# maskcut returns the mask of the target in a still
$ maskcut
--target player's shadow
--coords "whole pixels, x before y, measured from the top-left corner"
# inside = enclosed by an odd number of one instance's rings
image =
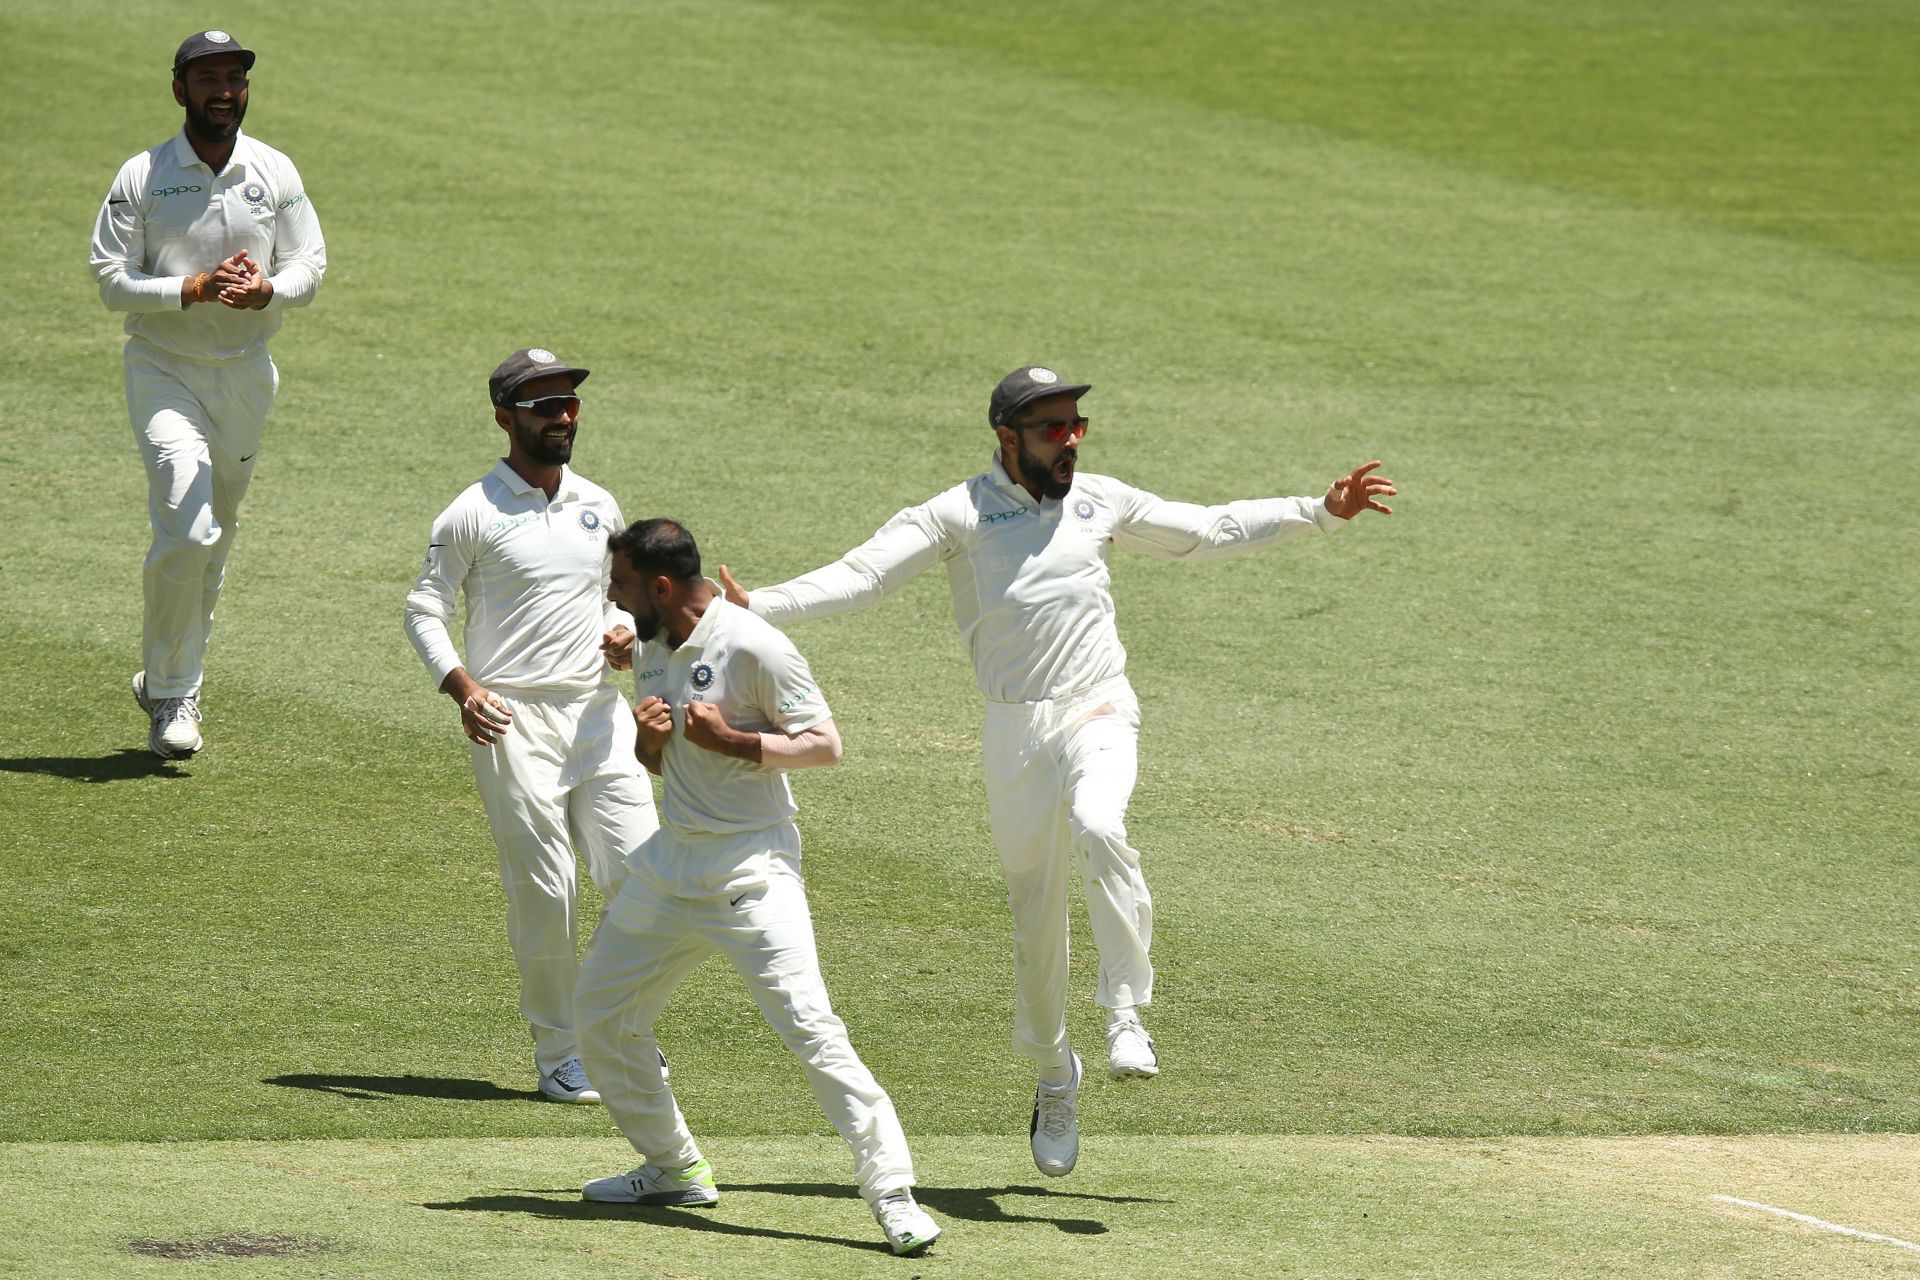
[[[66,778],[92,784],[101,784],[140,778],[182,778],[187,776],[174,767],[180,762],[162,760],[147,750],[138,748],[123,748],[103,756],[43,756],[0,759],[0,772],[35,774]]]
[[[1171,1203],[1153,1198],[1082,1193],[1031,1185],[1013,1185],[994,1188],[923,1186],[913,1188],[916,1200],[930,1209],[955,1219],[996,1224],[1029,1223],[1050,1225],[1067,1234],[1100,1235],[1110,1230],[1103,1222],[1088,1217],[1056,1216],[1048,1212],[1014,1213],[999,1204],[1000,1197],[1014,1196],[1052,1201],[1077,1201],[1102,1204]],[[745,1184],[722,1183],[722,1190],[805,1196],[846,1197],[857,1194],[844,1184],[797,1183]]]
[[[266,1078],[262,1083],[327,1093],[362,1101],[379,1101],[407,1097],[467,1101],[488,1101],[543,1100],[537,1089],[515,1090],[485,1080],[451,1077],[351,1075],[296,1073]]]
[[[653,1207],[550,1198],[568,1194],[578,1197],[578,1190],[530,1190],[473,1196],[457,1201],[423,1203],[420,1207],[431,1210],[485,1212],[516,1212],[553,1220],[584,1220],[631,1221],[727,1236],[739,1236],[843,1246],[865,1252],[889,1252],[885,1243],[733,1223],[710,1217],[698,1209]]]
[[[722,1221],[688,1209],[657,1208],[552,1198],[578,1194],[570,1189],[519,1189],[509,1192],[473,1196],[457,1201],[429,1203],[421,1207],[437,1210],[522,1213],[557,1220],[636,1220],[655,1225],[714,1233],[842,1245],[863,1251],[886,1250],[884,1244]],[[997,1224],[1028,1223],[1050,1225],[1067,1234],[1096,1236],[1110,1230],[1103,1222],[1091,1218],[1007,1211],[998,1201],[1005,1196],[1103,1204],[1170,1203],[1154,1198],[1076,1193],[1035,1186],[1017,1185],[993,1188],[915,1187],[915,1199],[935,1212],[959,1220]],[[856,1191],[845,1184],[803,1183],[721,1184],[722,1195],[732,1192],[788,1195],[830,1199],[858,1199]]]

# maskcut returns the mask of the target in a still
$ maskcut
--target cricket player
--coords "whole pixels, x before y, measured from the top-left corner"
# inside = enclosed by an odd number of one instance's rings
[[[297,169],[285,155],[242,133],[255,54],[225,31],[209,30],[188,37],[173,55],[172,94],[186,114],[182,132],[125,161],[96,219],[89,260],[107,308],[125,313],[124,386],[135,439],[147,472],[152,540],[144,565],[143,669],[132,678],[134,697],[149,719],[149,748],[162,759],[190,757],[203,747],[199,701],[207,644],[243,497],[256,465],[280,378],[266,347],[288,308],[305,306],[315,298],[327,263],[320,226]]]
[[[569,469],[582,403],[576,391],[590,371],[567,365],[545,348],[514,351],[493,371],[488,384],[495,422],[508,435],[509,453],[435,519],[420,577],[406,601],[405,629],[438,688],[452,698],[470,743],[475,782],[491,826],[507,905],[508,936],[521,976],[520,1010],[532,1030],[539,1089],[550,1100],[575,1104],[600,1101],[579,1060],[573,996],[579,970],[577,849],[604,898],[611,898],[625,874],[621,860],[657,827],[650,783],[635,758],[635,727],[627,702],[608,679],[609,670],[628,667],[634,641],[630,618],[607,602],[608,538],[623,522],[612,495]],[[464,664],[449,635],[457,597],[465,593],[467,609]]]
[[[1201,560],[1248,553],[1312,531],[1331,531],[1364,509],[1389,513],[1375,498],[1396,492],[1370,461],[1333,483],[1324,496],[1237,501],[1209,507],[1169,501],[1106,476],[1078,473],[1076,462],[1089,424],[1077,406],[1091,384],[1070,384],[1048,367],[1029,364],[1006,375],[991,393],[988,416],[999,447],[987,471],[891,518],[872,538],[834,563],[750,596],[720,567],[729,599],[777,625],[865,608],[937,563],[946,565],[959,630],[987,704],[982,744],[991,826],[1009,893],[1014,925],[1015,1049],[1037,1061],[1039,1077],[1031,1128],[1032,1155],[1041,1173],[1061,1177],[1075,1168],[1079,1147],[1076,1106],[1083,1065],[1069,1046],[1066,1019],[1069,864],[1078,862],[1100,964],[1096,1001],[1106,1009],[1110,1075],[1119,1079],[1152,1077],[1160,1064],[1137,1010],[1152,999],[1152,903],[1124,818],[1137,775],[1138,704],[1126,677],[1109,584],[1108,555],[1113,545],[1172,560]]]
[[[787,771],[835,765],[842,755],[840,738],[806,661],[783,634],[751,613],[727,603],[702,573],[693,536],[672,521],[648,519],[614,536],[610,596],[632,615],[638,639],[635,718],[640,759],[663,779],[663,825],[629,857],[628,875],[588,953],[577,994],[582,1053],[613,1118],[645,1162],[630,1172],[587,1183],[588,1200],[655,1205],[711,1206],[719,1199],[713,1177],[674,1100],[652,1027],[677,985],[708,955],[718,950],[741,973],[757,1006],[802,1065],[817,1099],[853,1152],[857,1182],[895,1254],[917,1254],[938,1237],[939,1227],[913,1200],[911,1159],[892,1103],[855,1052],[823,986],[800,866],[801,845]]]

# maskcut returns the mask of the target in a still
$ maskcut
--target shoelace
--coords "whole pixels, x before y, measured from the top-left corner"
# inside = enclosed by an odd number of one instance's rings
[[[160,700],[156,705],[154,716],[155,721],[167,723],[184,718],[199,722],[200,716],[194,699],[187,697],[175,697]]]
[[[1044,1090],[1039,1093],[1036,1103],[1039,1130],[1049,1139],[1060,1140],[1066,1136],[1073,1117],[1073,1103],[1065,1096]]]
[[[876,1202],[876,1208],[884,1229],[892,1233],[903,1233],[911,1230],[911,1217],[919,1207],[910,1196],[896,1193],[885,1196]]]
[[[1110,1028],[1107,1033],[1110,1047],[1117,1046],[1120,1041],[1130,1036],[1136,1036],[1149,1049],[1152,1044],[1152,1038],[1141,1023],[1134,1021],[1120,1023]]]

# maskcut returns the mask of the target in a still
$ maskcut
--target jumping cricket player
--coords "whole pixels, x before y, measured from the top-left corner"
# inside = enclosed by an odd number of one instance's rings
[[[1166,500],[1108,477],[1077,472],[1079,449],[1089,427],[1077,404],[1089,389],[1038,365],[1015,369],[993,389],[988,414],[999,447],[987,471],[897,515],[843,559],[777,586],[746,592],[721,568],[729,598],[776,625],[864,608],[938,563],[947,568],[957,623],[986,703],[983,750],[991,826],[1013,909],[1016,1002],[1013,1046],[1039,1065],[1030,1139],[1035,1165],[1051,1177],[1070,1173],[1078,1159],[1077,1099],[1083,1066],[1069,1046],[1066,1019],[1069,868],[1078,863],[1100,963],[1096,1002],[1107,1010],[1110,1075],[1122,1079],[1157,1075],[1159,1060],[1137,1011],[1152,997],[1152,902],[1124,821],[1136,778],[1139,705],[1128,682],[1109,584],[1108,555],[1113,545],[1171,560],[1202,560],[1249,553],[1302,534],[1333,529],[1395,490],[1370,461],[1333,483],[1324,496],[1246,500],[1208,507]]]

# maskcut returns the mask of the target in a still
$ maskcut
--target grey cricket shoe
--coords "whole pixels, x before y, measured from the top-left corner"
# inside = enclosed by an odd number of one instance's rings
[[[565,1061],[551,1072],[541,1075],[539,1082],[540,1091],[548,1100],[573,1104],[598,1104],[602,1099],[589,1081],[580,1058],[576,1056]]]
[[[1115,1079],[1141,1079],[1155,1077],[1160,1072],[1151,1036],[1136,1017],[1126,1019],[1109,1026],[1107,1031],[1110,1076]]]
[[[666,1168],[651,1164],[645,1164],[627,1173],[589,1181],[583,1188],[583,1197],[590,1201],[676,1207],[707,1207],[717,1204],[719,1198],[710,1162],[703,1157],[682,1168]]]
[[[161,759],[182,759],[190,757],[202,749],[204,742],[200,732],[201,714],[194,696],[152,699],[147,694],[143,669],[132,678],[132,691],[137,703],[150,718],[149,749]]]
[[[1072,1078],[1069,1084],[1058,1086],[1041,1085],[1037,1087],[1030,1129],[1030,1143],[1034,1161],[1040,1172],[1051,1177],[1065,1176],[1075,1168],[1079,1151],[1076,1105],[1083,1074],[1081,1060],[1074,1053]]]
[[[941,1235],[941,1229],[914,1199],[909,1189],[903,1188],[877,1198],[870,1206],[895,1256],[912,1256],[924,1252]]]

